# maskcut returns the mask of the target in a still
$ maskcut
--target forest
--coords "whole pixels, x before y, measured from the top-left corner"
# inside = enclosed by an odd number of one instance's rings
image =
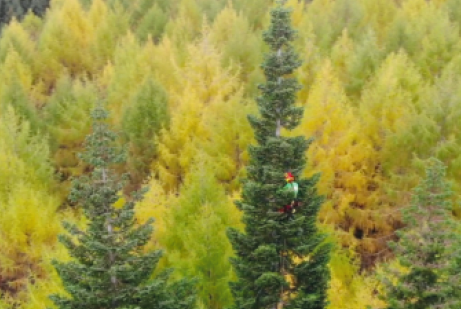
[[[146,251],[164,253],[150,257],[157,268],[142,265],[160,279],[171,268],[170,280],[179,286],[178,297],[190,289],[188,278],[194,278],[196,298],[168,308],[268,308],[235,303],[236,293],[230,282],[242,282],[234,264],[245,261],[236,257],[236,245],[252,210],[238,201],[254,198],[246,180],[257,177],[255,146],[264,139],[254,132],[255,120],[247,115],[261,115],[261,98],[270,67],[271,47],[267,38],[277,1],[267,0],[87,0],[0,1],[0,309],[42,309],[59,307],[51,295],[64,293],[62,267],[79,253],[70,254],[71,238],[63,239],[67,232],[92,227],[90,214],[98,212],[77,198],[68,198],[77,186],[74,180],[91,181],[99,161],[84,154],[99,119],[105,119],[108,128],[117,134],[113,144],[126,152],[125,161],[113,161],[113,175],[129,175],[122,185],[115,181],[111,198],[116,213],[132,214]],[[298,125],[281,130],[287,140],[305,137],[310,143],[305,153],[291,159],[297,167],[306,156],[307,164],[297,175],[303,179],[317,179],[314,190],[322,197],[314,225],[330,248],[325,307],[284,306],[288,308],[368,309],[430,308],[427,294],[426,305],[402,305],[401,294],[390,282],[401,276],[410,281],[416,279],[403,275],[424,254],[437,256],[431,265],[438,269],[446,268],[451,277],[432,290],[458,297],[443,308],[460,308],[461,296],[450,290],[461,284],[461,241],[459,220],[461,213],[461,0],[288,0],[283,6],[290,9],[290,25],[296,32],[291,44],[300,61],[290,76],[301,86],[296,90],[295,105],[304,109]],[[107,119],[94,111],[101,103],[108,111]],[[420,295],[412,289],[401,292],[414,300]],[[153,217],[153,235],[144,234]],[[430,280],[422,269],[418,280]],[[144,193],[143,198],[131,198],[139,190]],[[60,308],[80,308],[62,302]],[[437,243],[426,251],[421,248],[431,242]],[[89,308],[145,308],[141,307],[84,307]],[[303,281],[287,279],[293,286]]]

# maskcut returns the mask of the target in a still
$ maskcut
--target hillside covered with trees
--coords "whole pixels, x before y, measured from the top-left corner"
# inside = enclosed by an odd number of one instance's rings
[[[127,156],[113,162],[113,175],[129,175],[110,189],[117,215],[128,204],[124,219],[134,216],[133,229],[143,230],[154,217],[153,231],[138,244],[153,264],[145,267],[162,281],[167,269],[175,268],[169,276],[173,289],[183,284],[182,297],[194,282],[197,291],[195,308],[231,308],[238,291],[252,288],[235,269],[254,264],[239,253],[253,250],[250,245],[235,253],[245,232],[252,235],[245,222],[259,227],[246,204],[255,205],[261,184],[272,179],[258,176],[268,165],[287,161],[301,179],[317,179],[316,184],[300,181],[300,187],[318,193],[317,224],[291,226],[293,234],[301,228],[318,232],[331,249],[328,265],[327,309],[404,308],[406,291],[401,291],[382,275],[409,273],[401,282],[416,284],[409,267],[422,257],[414,251],[427,245],[423,256],[445,258],[419,266],[439,268],[434,289],[453,296],[447,287],[459,286],[460,254],[448,244],[460,243],[458,219],[461,215],[461,0],[288,0],[284,6],[291,9],[290,27],[297,31],[291,43],[300,63],[292,68],[270,68],[271,42],[268,37],[275,0],[88,0],[0,1],[0,167],[0,308],[43,309],[54,305],[48,295],[64,293],[63,279],[53,265],[72,261],[75,255],[58,241],[58,235],[67,234],[63,222],[74,231],[84,229],[92,218],[81,199],[68,198],[78,179],[87,180],[97,174],[98,159],[82,161],[78,154],[88,152],[86,141],[94,131],[94,108],[102,101],[108,112],[107,126],[118,134],[114,142]],[[306,168],[301,169],[304,158],[266,140],[250,115],[262,115],[272,119],[259,96],[270,100],[271,76],[281,70],[300,85],[293,103],[304,110],[293,130],[280,130],[287,142],[303,136],[309,143]],[[294,285],[304,281],[295,270],[287,280]],[[301,265],[310,259],[290,256],[292,265]],[[270,156],[257,156],[259,144]],[[146,192],[141,200],[131,197],[138,191]],[[287,114],[288,121],[296,122],[297,113]],[[299,243],[287,255],[304,250]],[[181,308],[187,308],[192,300],[186,297]],[[445,283],[437,285],[448,273],[452,277]],[[247,295],[238,295],[243,309]],[[164,298],[173,293],[166,284]],[[78,233],[68,239],[70,245]],[[308,214],[301,209],[298,217]],[[432,304],[429,296],[424,306]]]

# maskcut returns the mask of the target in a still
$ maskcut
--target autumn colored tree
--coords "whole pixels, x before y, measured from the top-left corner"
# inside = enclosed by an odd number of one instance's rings
[[[53,176],[53,169],[49,159],[49,149],[46,140],[31,129],[30,123],[22,117],[10,106],[0,108],[0,169],[1,173],[0,182],[0,248],[0,293],[5,302],[12,306],[25,306],[29,298],[28,287],[33,281],[42,280],[47,277],[45,270],[43,258],[53,246],[59,229],[59,223],[56,211],[60,204],[54,193],[55,183]]]
[[[231,265],[228,260],[232,253],[232,248],[226,236],[226,228],[230,226],[238,227],[240,217],[239,212],[233,205],[232,201],[225,193],[213,174],[213,167],[205,161],[198,162],[186,179],[181,189],[179,197],[170,196],[168,211],[161,220],[165,222],[165,230],[162,235],[158,235],[160,246],[166,250],[164,265],[168,267],[174,267],[177,274],[183,277],[194,277],[198,279],[197,285],[200,307],[213,309],[226,308],[233,302],[227,282],[232,279]]]
[[[15,305],[25,309],[40,309],[50,305],[47,294],[60,289],[57,275],[50,264],[50,259],[66,260],[67,252],[55,244],[60,228],[58,223],[61,218],[82,225],[81,207],[66,207],[71,177],[88,174],[92,169],[75,157],[91,127],[88,114],[94,101],[104,98],[111,113],[110,125],[122,134],[118,144],[127,144],[129,155],[126,162],[116,167],[118,172],[130,172],[130,181],[123,192],[128,192],[147,182],[150,188],[148,196],[139,206],[136,216],[140,222],[156,217],[156,232],[145,249],[158,249],[160,235],[167,233],[163,219],[169,211],[170,202],[181,198],[184,183],[191,175],[198,160],[207,161],[214,177],[227,194],[238,196],[241,192],[240,179],[253,174],[244,168],[250,161],[248,146],[256,140],[245,115],[256,113],[254,99],[265,76],[259,67],[268,48],[260,38],[262,32],[270,23],[271,0],[52,0],[45,14],[35,15],[47,0],[0,0],[0,13],[19,17],[1,25],[0,48],[0,128],[0,192],[0,243],[0,273],[3,292],[0,307]],[[309,167],[295,176],[311,177],[320,171],[322,176],[317,183],[318,193],[327,197],[318,214],[320,225],[355,258],[352,269],[334,250],[329,309],[363,308],[376,303],[371,288],[363,286],[373,282],[374,271],[364,276],[362,270],[371,270],[391,253],[386,244],[402,226],[399,205],[410,204],[411,192],[424,174],[425,160],[434,156],[446,165],[446,175],[456,193],[461,187],[460,101],[461,43],[459,32],[461,21],[461,0],[336,0],[286,1],[293,9],[290,22],[299,31],[293,44],[303,64],[292,73],[303,87],[297,93],[297,101],[304,106],[306,116],[297,128],[285,136],[301,135],[315,138],[308,149]],[[461,217],[459,195],[452,196],[454,216]],[[50,222],[49,229],[44,232],[42,221]],[[28,6],[33,11],[25,15]]]
[[[238,278],[231,286],[236,308],[281,308],[285,306],[289,308],[325,308],[327,304],[327,291],[329,279],[328,265],[330,246],[324,242],[325,236],[317,230],[317,214],[324,199],[317,194],[316,186],[318,175],[307,179],[300,177],[305,165],[305,154],[310,142],[302,136],[294,137],[285,137],[281,135],[283,129],[291,130],[298,126],[303,114],[303,109],[295,106],[296,92],[299,88],[296,79],[290,76],[301,63],[291,44],[297,34],[291,27],[290,10],[283,6],[283,0],[271,12],[271,23],[268,30],[264,32],[264,41],[271,47],[262,66],[266,77],[266,83],[260,86],[262,94],[257,100],[260,116],[248,116],[258,145],[249,147],[250,163],[247,168],[248,174],[243,186],[242,199],[235,204],[243,211],[244,232],[231,228],[228,234],[237,257],[230,259]],[[292,219],[291,214],[279,213],[278,210],[292,201],[293,196],[280,188],[284,185],[284,173],[291,170],[299,184],[298,198],[303,203]]]
[[[232,122],[239,125],[244,117],[241,112],[249,107],[242,104],[242,85],[236,73],[230,68],[223,68],[221,64],[221,54],[211,42],[209,33],[205,33],[198,43],[189,45],[188,54],[184,67],[180,67],[175,63],[174,68],[178,81],[170,90],[170,105],[175,111],[171,116],[170,126],[161,130],[158,140],[158,159],[153,165],[158,176],[167,191],[177,192],[193,164],[197,155],[204,147],[212,152],[216,150],[216,144],[211,143],[206,139],[220,142],[219,137],[229,142],[234,150],[247,141],[248,129],[238,133],[233,129],[228,129],[224,126]],[[238,161],[241,154],[237,149],[237,159],[231,157],[236,155],[231,151],[230,157],[234,161]],[[225,158],[214,157],[218,161],[224,161],[230,159],[226,152]],[[218,136],[218,132],[226,135],[232,131],[236,132],[234,136]],[[238,171],[226,179],[232,181]],[[217,127],[211,127],[210,122],[214,123]],[[222,118],[222,123],[215,121]],[[237,134],[243,137],[243,142]]]
[[[141,185],[150,173],[150,167],[156,153],[155,140],[161,129],[168,127],[169,117],[167,108],[168,98],[164,90],[160,85],[149,78],[141,85],[139,90],[132,96],[130,105],[124,113],[121,125],[123,130],[123,137],[129,148],[129,154],[126,168],[130,173],[131,177],[130,182],[133,187]]]

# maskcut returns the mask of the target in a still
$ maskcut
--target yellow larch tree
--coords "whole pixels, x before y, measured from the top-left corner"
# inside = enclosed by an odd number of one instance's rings
[[[328,293],[328,298],[330,303],[327,309],[339,309],[366,308],[370,307],[376,309],[383,308],[384,302],[379,299],[376,294],[379,287],[378,279],[374,277],[372,272],[361,272],[359,259],[352,248],[344,248],[337,247],[333,250],[330,265],[331,277],[330,286]]]
[[[24,61],[30,66],[32,65],[34,59],[33,59],[35,44],[31,39],[29,34],[26,29],[24,29],[23,25],[15,20],[14,20],[2,29],[2,35],[0,41],[0,62],[4,62],[10,50],[12,49],[19,53],[20,57]]]
[[[151,179],[146,186],[149,189],[145,195],[142,201],[136,204],[136,215],[137,221],[141,224],[143,224],[152,217],[155,221],[155,230],[148,246],[149,249],[156,248],[160,248],[159,239],[159,235],[164,235],[168,232],[165,223],[165,219],[171,207],[171,201],[175,198],[174,194],[170,194],[166,193],[161,183],[155,179]]]
[[[240,189],[240,181],[244,172],[243,167],[248,163],[248,155],[247,150],[248,146],[253,140],[253,134],[246,116],[255,110],[255,105],[251,102],[245,101],[242,97],[242,90],[233,96],[230,100],[223,100],[209,106],[204,113],[199,127],[197,131],[196,148],[203,152],[203,156],[207,158],[208,164],[212,166],[216,178],[224,187],[228,193]]]
[[[372,29],[373,29],[377,36],[378,42],[382,43],[386,36],[389,27],[393,21],[397,13],[398,7],[395,2],[390,2],[386,0],[377,0],[373,1],[363,0],[358,0],[364,10],[364,17],[363,24],[370,25]]]
[[[425,84],[417,68],[409,58],[405,52],[401,51],[402,52],[390,54],[365,88],[360,103],[360,112],[366,124],[366,129],[365,133],[367,137],[374,146],[377,156],[378,162],[381,155],[382,151],[386,144],[386,139],[388,135],[396,130],[396,122],[405,115],[412,113],[416,111],[421,94],[421,89],[424,89]],[[398,153],[393,155],[398,159]],[[385,162],[383,167],[386,168]]]
[[[261,30],[264,26],[269,20],[267,14],[270,7],[268,4],[267,0],[255,0],[251,1],[241,0],[233,0],[232,2],[237,12],[241,12],[245,16],[247,17],[253,29]]]
[[[111,111],[111,121],[115,124],[120,124],[124,113],[129,107],[131,97],[137,93],[142,86],[149,78],[153,78],[154,70],[153,66],[154,62],[153,58],[156,58],[155,54],[150,54],[153,49],[151,45],[142,46],[131,32],[120,39],[114,52],[113,61],[107,64],[98,81],[99,85],[107,91],[107,103]]]
[[[395,199],[389,191],[391,187],[388,181],[389,173],[389,168],[386,163],[384,155],[388,137],[397,129],[397,122],[405,115],[414,113],[420,95],[419,90],[425,85],[417,69],[404,52],[396,54],[390,54],[369,82],[364,88],[359,107],[359,117],[363,119],[362,137],[369,145],[368,167],[367,174],[375,180],[367,187],[368,199],[366,209],[359,205],[350,214],[353,221],[367,221],[374,224],[368,226],[368,230],[361,230],[361,247],[357,249],[365,258],[364,263],[369,266],[374,260],[384,257],[387,251],[385,245],[387,241],[394,237],[393,231],[401,225],[398,213],[395,208]],[[399,153],[392,154],[397,158]]]
[[[233,276],[232,270],[229,258],[233,253],[232,248],[226,235],[226,228],[231,227],[240,227],[240,212],[233,204],[232,198],[226,195],[223,188],[214,176],[214,166],[204,157],[191,167],[189,172],[185,178],[185,182],[181,187],[179,196],[169,195],[167,211],[160,220],[164,222],[164,230],[156,232],[160,247],[166,250],[165,258],[162,262],[162,267],[173,267],[176,271],[174,276],[181,278],[188,277],[197,278],[198,308],[217,309],[228,308],[232,301],[231,294],[228,283]]]
[[[238,13],[231,4],[220,12],[213,24],[210,35],[211,40],[222,52],[222,59],[225,66],[232,65],[235,70],[238,70],[240,80],[246,85],[245,92],[251,97],[255,97],[258,83],[262,82],[263,76],[258,64],[262,62],[262,43],[259,38],[259,34],[253,30],[247,18],[242,13]]]
[[[374,203],[376,198],[370,188],[376,185],[376,177],[372,163],[372,145],[361,136],[364,126],[357,116],[357,111],[351,107],[343,86],[332,66],[331,61],[326,60],[315,78],[314,83],[309,94],[309,98],[305,104],[305,114],[298,133],[314,137],[313,143],[308,153],[312,169],[306,170],[307,176],[321,171],[322,177],[318,184],[319,192],[328,197],[320,212],[320,219],[323,223],[336,226],[338,239],[343,246],[354,248],[360,246],[363,240],[379,228],[379,222],[374,222],[367,213]],[[364,212],[360,216],[358,212]]]
[[[230,69],[224,69],[221,65],[221,55],[210,41],[207,31],[197,44],[188,45],[188,58],[184,67],[175,66],[181,87],[175,91],[170,93],[170,108],[171,118],[169,130],[164,129],[158,143],[158,159],[154,168],[166,191],[177,191],[194,159],[197,149],[195,140],[207,109],[219,103],[226,102],[231,102],[236,98],[241,97],[241,86],[235,73]]]
[[[461,107],[459,84],[460,57],[446,67],[439,78],[435,79],[434,84],[421,90],[421,98],[414,113],[405,114],[396,124],[396,130],[389,135],[383,155],[390,174],[390,184],[396,193],[400,203],[408,202],[409,194],[412,188],[416,186],[424,173],[426,158],[436,157],[447,165],[447,178],[453,181],[453,190],[459,191],[461,180],[461,159],[460,155],[461,147],[458,137],[461,128],[459,122]],[[459,205],[459,196],[454,195],[454,212],[459,216],[461,212]]]
[[[7,91],[8,87],[17,84],[25,90],[30,91],[33,85],[33,77],[32,70],[28,64],[23,60],[21,56],[15,49],[10,48],[7,53],[4,62],[0,66],[0,72],[2,76],[2,82],[0,86],[0,93]]]
[[[179,47],[166,35],[158,45],[154,45],[150,43],[146,43],[145,49],[150,55],[153,67],[153,73],[156,80],[160,82],[164,89],[169,93],[177,93],[182,89],[183,83],[181,77],[181,71],[179,68],[183,67],[187,58],[187,52],[181,51]],[[169,103],[173,103],[171,99]]]
[[[459,25],[450,20],[450,12],[442,7],[434,1],[414,0],[408,0],[403,2],[401,8],[390,26],[385,45],[387,50],[397,52],[400,48],[404,49],[419,68],[424,78],[431,81],[440,74],[444,66],[448,64],[452,59],[460,53],[461,47],[461,41],[458,34],[459,29]]]
[[[306,7],[301,3],[296,4],[300,11],[293,15],[293,22],[298,30],[298,38],[293,43],[296,49],[302,51],[300,55],[302,63],[300,69],[294,73],[302,86],[297,96],[299,101],[304,102],[308,99],[309,91],[314,81],[316,75],[326,57],[321,51],[317,43],[317,39],[312,20],[309,19],[309,15],[306,11]],[[296,3],[292,3],[293,6]]]
[[[86,136],[90,131],[90,121],[87,116],[93,105],[98,99],[97,89],[87,80],[72,80],[69,76],[63,75],[57,82],[55,91],[49,99],[47,104],[43,110],[44,117],[50,138],[51,152],[52,161],[61,181],[60,190],[63,198],[67,195],[67,191],[70,185],[71,177],[80,175],[85,171],[85,166],[81,165],[77,157],[77,153],[82,149],[82,144]]]
[[[358,99],[363,90],[363,88],[379,67],[384,58],[384,53],[378,43],[376,34],[373,28],[369,27],[363,30],[364,32],[360,39],[356,41],[353,52],[347,60],[346,65],[346,71],[345,88],[348,95]]]
[[[87,13],[82,7],[78,0],[70,0],[62,2],[57,1],[53,2],[54,9],[50,10],[37,43],[38,53],[35,63],[37,72],[45,84],[47,90],[51,89],[59,78],[61,74],[67,71],[72,77],[91,72],[92,66],[92,58],[90,54],[89,46],[94,38],[94,29],[87,17]]]
[[[19,305],[28,299],[27,284],[42,279],[47,276],[43,268],[43,255],[53,247],[59,230],[59,225],[56,215],[56,211],[59,205],[58,200],[52,193],[53,183],[53,172],[49,159],[49,153],[46,140],[32,133],[28,122],[20,119],[11,107],[0,110],[0,169],[2,173],[0,180],[0,243],[1,249],[0,254],[0,293],[14,295],[14,301]]]
[[[364,10],[359,0],[340,0],[336,1],[324,0],[315,0],[307,8],[306,17],[311,21],[316,39],[316,44],[322,53],[326,53],[330,50],[334,43],[341,35],[344,29],[348,29],[350,35],[354,38],[361,35],[364,16]]]
[[[127,34],[129,27],[129,18],[126,13],[118,7],[113,8],[109,8],[104,0],[95,0],[90,3],[92,4],[86,15],[88,21],[92,28],[92,38],[89,42],[88,49],[91,56],[91,66],[90,71],[92,75],[98,75],[105,65],[112,60],[117,46],[122,38]]]
[[[42,102],[37,94],[40,93],[33,83],[33,73],[31,68],[16,49],[11,46],[8,50],[3,63],[0,63],[0,73],[3,78],[2,82],[0,85],[0,110],[6,106],[11,106],[19,116],[28,120],[33,131],[36,132],[39,128],[43,128],[44,126],[37,113],[36,108],[41,106]]]
[[[206,17],[202,13],[197,0],[183,0],[178,3],[177,12],[175,18],[166,25],[165,31],[166,35],[172,39],[175,43],[184,48],[200,35],[205,20],[206,22]]]
[[[347,29],[344,29],[341,35],[332,47],[329,59],[330,59],[339,79],[344,85],[348,79],[348,73],[350,60],[355,50],[355,43],[349,34]]]

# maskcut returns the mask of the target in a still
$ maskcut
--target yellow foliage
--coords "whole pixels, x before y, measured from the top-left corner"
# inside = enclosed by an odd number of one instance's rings
[[[305,107],[304,118],[299,128],[295,133],[313,137],[314,141],[309,150],[308,154],[311,168],[306,169],[306,177],[318,172],[322,175],[318,184],[319,192],[327,197],[320,213],[320,218],[322,222],[336,226],[338,236],[343,246],[357,248],[363,254],[373,254],[382,250],[382,242],[376,246],[373,238],[391,233],[392,229],[387,222],[375,214],[378,200],[382,194],[379,187],[382,176],[375,168],[375,153],[372,142],[364,137],[364,132],[366,124],[357,119],[358,111],[352,108],[346,95],[342,84],[332,66],[331,62],[326,60],[316,76]]]
[[[193,40],[199,34],[202,29],[203,24],[206,19],[202,12],[201,12],[196,0],[183,0],[179,2],[177,10],[178,11],[177,16],[173,21],[167,24],[166,28],[166,32],[170,38],[174,39],[174,42],[184,47],[189,42]]]
[[[94,30],[92,39],[88,47],[92,63],[89,71],[93,74],[99,74],[99,72],[113,56],[115,50],[120,41],[126,34],[129,27],[128,23],[129,23],[127,14],[122,9],[114,10],[109,10],[104,1],[100,0],[94,0],[90,9],[86,17]]]
[[[14,50],[20,54],[20,58],[24,60],[30,67],[33,61],[33,56],[35,45],[31,39],[29,34],[24,28],[23,24],[19,23],[14,19],[8,26],[2,30],[2,36],[0,40],[0,60],[3,62],[7,56],[10,50]]]
[[[384,304],[378,297],[379,283],[372,274],[363,273],[359,274],[359,266],[354,255],[353,250],[347,250],[337,249],[332,252],[330,264],[331,277],[330,286],[328,293],[328,298],[330,302],[328,309],[337,309],[366,308],[369,306],[374,309],[383,308]]]
[[[253,142],[252,131],[246,116],[250,113],[254,113],[255,107],[249,103],[244,101],[242,97],[242,92],[240,91],[228,101],[221,101],[209,106],[204,113],[201,124],[197,132],[196,148],[201,150],[204,156],[208,157],[207,161],[213,169],[215,177],[230,191],[237,190],[240,186],[239,182],[249,159],[247,151],[248,145]]]
[[[1,68],[0,74],[2,75],[2,85],[0,89],[17,82],[25,89],[30,89],[32,86],[32,73],[30,68],[27,64],[26,65],[17,51],[13,50],[9,50],[9,51]]]
[[[252,96],[257,94],[255,92],[258,83],[262,81],[262,73],[259,68],[259,64],[262,60],[262,42],[258,33],[254,33],[247,18],[242,13],[238,13],[231,4],[220,12],[216,18],[210,31],[210,38],[214,45],[220,47],[219,49],[222,53],[222,58],[223,64],[232,68],[239,74],[239,78],[246,86],[245,91]]]
[[[114,53],[114,57],[113,64],[109,64],[104,73],[104,84],[107,85],[107,101],[111,111],[111,121],[114,123],[120,123],[124,110],[129,102],[130,96],[137,91],[139,87],[149,75],[151,68],[149,64],[151,56],[147,54],[143,48],[137,41],[134,35],[129,33],[120,41]]]
[[[16,294],[15,298],[18,302],[27,299],[29,295],[25,289],[30,280],[41,279],[47,276],[42,267],[42,260],[45,252],[49,251],[55,242],[57,235],[60,230],[56,212],[59,205],[58,199],[50,191],[51,169],[48,162],[48,154],[45,144],[31,136],[27,122],[21,123],[11,108],[4,109],[4,114],[0,114],[0,169],[2,173],[0,180],[0,245],[0,279],[7,284],[11,293]],[[29,158],[29,153],[34,155]]]
[[[136,204],[136,217],[138,221],[142,224],[146,222],[149,218],[153,218],[155,220],[154,225],[154,231],[151,245],[158,247],[158,235],[163,235],[166,233],[165,218],[167,212],[170,207],[170,197],[164,190],[161,184],[156,180],[151,180],[148,185],[149,190],[144,197],[142,201]],[[148,246],[149,249],[153,248]]]
[[[377,35],[380,42],[383,41],[387,33],[390,24],[391,24],[395,17],[397,9],[396,5],[389,5],[390,3],[386,0],[377,0],[373,1],[363,0],[358,0],[361,4],[365,11],[364,16],[364,23],[372,26],[374,31]]]
[[[161,1],[154,6],[165,14],[165,31],[158,35],[160,43],[148,36],[154,31],[149,23],[144,23],[143,40],[138,40],[140,22],[130,15],[141,2],[93,0],[84,8],[79,0],[54,0],[44,19],[29,14],[20,22],[14,21],[3,27],[0,42],[0,114],[0,277],[7,278],[13,288],[19,291],[20,308],[34,309],[49,306],[48,293],[61,289],[58,278],[49,263],[53,256],[63,260],[66,255],[61,247],[55,248],[60,219],[73,218],[74,214],[56,212],[61,202],[57,193],[67,194],[68,178],[54,191],[53,168],[67,176],[83,173],[84,167],[75,158],[86,133],[90,130],[87,111],[95,101],[104,100],[109,106],[112,124],[118,129],[131,103],[147,80],[156,80],[167,92],[171,120],[158,139],[149,142],[158,144],[158,158],[153,158],[152,173],[159,177],[149,181],[150,192],[136,208],[139,223],[151,216],[157,219],[155,228],[160,236],[168,233],[164,219],[178,199],[175,195],[195,164],[205,160],[226,192],[238,191],[243,166],[248,162],[247,146],[253,139],[246,116],[254,111],[253,97],[263,76],[260,66],[264,50],[261,38],[261,27],[268,22],[267,0],[233,0],[221,10],[223,1],[207,0]],[[461,186],[461,160],[457,133],[458,69],[452,68],[453,79],[444,77],[447,66],[461,52],[457,0],[401,0],[321,0],[307,1],[287,0],[293,10],[293,23],[298,32],[295,46],[303,63],[295,74],[303,88],[298,94],[298,101],[306,107],[302,125],[293,133],[315,138],[308,153],[309,163],[306,177],[321,171],[318,189],[328,198],[320,212],[321,222],[335,227],[340,244],[360,253],[363,268],[371,265],[380,255],[388,238],[400,224],[393,205],[409,197],[404,193],[418,181],[418,159],[434,154],[446,161],[457,191]],[[335,253],[330,292],[331,309],[349,309],[381,306],[374,296],[372,277],[357,274],[358,269]],[[33,119],[43,123],[41,135],[35,139],[30,137],[37,127]],[[50,154],[45,143],[36,141],[49,134],[53,147]],[[15,105],[11,93],[21,95],[21,106]],[[12,300],[0,299],[0,308],[11,306]],[[150,246],[158,246],[156,232]]]
[[[170,97],[171,117],[170,128],[163,130],[159,140],[158,147],[159,156],[155,169],[167,192],[176,191],[190,168],[197,154],[197,145],[195,141],[197,138],[204,140],[209,138],[210,132],[205,123],[210,118],[220,116],[211,114],[216,109],[218,105],[237,104],[241,95],[241,86],[236,75],[232,73],[230,69],[222,69],[221,64],[221,56],[210,41],[206,32],[200,42],[189,46],[188,51],[188,58],[184,67],[176,67],[180,88],[175,90],[171,89]]]
[[[45,78],[45,84],[51,86],[63,72],[68,71],[72,76],[91,71],[91,58],[88,47],[89,47],[93,38],[94,30],[93,26],[86,17],[86,13],[83,9],[78,0],[70,0],[64,2],[60,8],[50,11],[48,16],[47,23],[45,24],[38,43],[39,53],[39,57],[35,63],[39,74]]]

